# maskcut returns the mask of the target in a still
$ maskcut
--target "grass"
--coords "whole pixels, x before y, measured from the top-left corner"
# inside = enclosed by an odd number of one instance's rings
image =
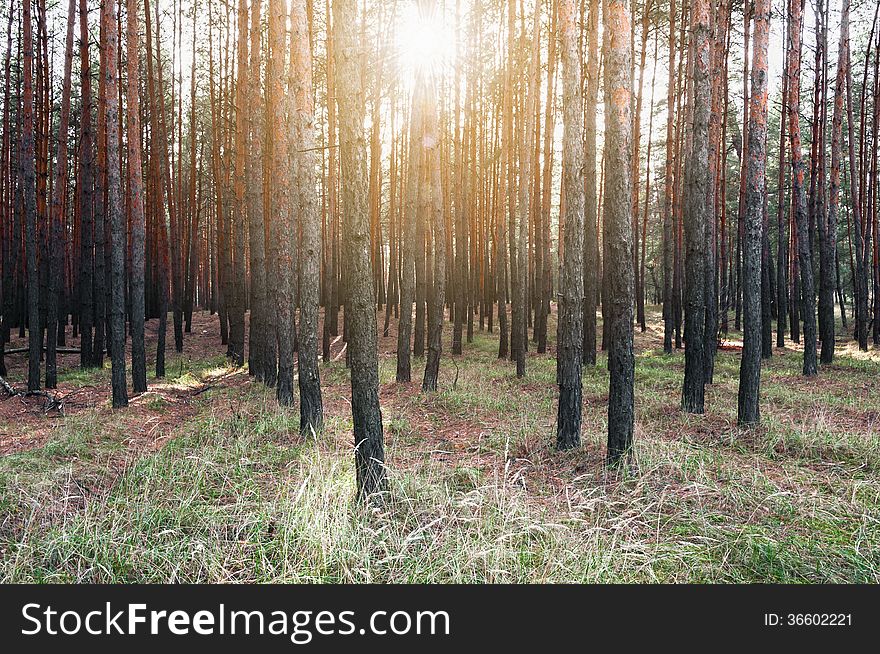
[[[718,582],[880,582],[880,474],[878,470],[880,398],[872,390],[879,364],[869,359],[852,359],[846,350],[814,381],[800,379],[800,354],[790,350],[766,362],[762,379],[762,427],[747,433],[736,428],[737,352],[719,351],[714,385],[708,389],[706,416],[687,416],[678,410],[683,355],[642,348],[636,355],[637,473],[616,477],[603,469],[607,382],[604,360],[584,374],[585,411],[582,448],[569,453],[555,453],[555,360],[531,355],[526,379],[516,379],[509,363],[496,361],[496,337],[479,333],[454,365],[444,356],[440,392],[429,396],[393,383],[394,359],[383,358],[380,365],[390,491],[383,509],[365,509],[353,503],[354,478],[346,372],[342,360],[321,367],[327,413],[326,430],[315,439],[299,438],[297,409],[279,410],[272,391],[252,383],[214,388],[158,448],[119,461],[126,430],[121,414],[99,409],[60,420],[43,446],[0,459],[0,580],[11,582]],[[195,387],[226,365],[221,358],[169,364],[170,383]]]

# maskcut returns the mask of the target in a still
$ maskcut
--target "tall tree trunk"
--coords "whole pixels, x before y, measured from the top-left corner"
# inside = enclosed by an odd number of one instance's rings
[[[515,191],[513,181],[515,177],[513,162],[515,154],[513,115],[514,43],[516,8],[515,0],[507,0],[507,54],[502,102],[502,130],[499,174],[501,178],[499,193],[500,198],[499,225],[499,255],[497,277],[498,308],[499,328],[500,332],[498,358],[506,358],[512,349],[514,337],[512,325],[508,327],[507,307],[508,303],[508,288],[515,292],[516,235],[510,231],[511,219],[514,209],[513,199]]]
[[[537,308],[536,329],[537,353],[545,353],[547,345],[547,322],[551,309],[552,279],[550,212],[551,199],[553,139],[555,127],[554,116],[554,103],[556,92],[556,39],[558,19],[558,6],[553,0],[549,0],[550,24],[550,43],[548,47],[548,70],[544,120],[543,169],[541,176],[542,186],[540,194],[541,203],[540,208],[541,223],[540,232],[540,246],[536,254],[536,284],[539,290],[537,294],[541,305]],[[576,63],[580,67],[580,56]],[[583,357],[583,345],[580,353]],[[580,322],[583,328],[583,317]],[[575,43],[576,51],[579,44]],[[578,77],[582,77],[579,70]]]
[[[93,190],[93,135],[91,105],[91,81],[88,24],[88,13],[87,0],[79,0],[80,72],[80,137],[78,157],[80,238],[79,291],[80,366],[85,369],[94,366],[94,358],[92,350],[93,326],[93,267],[94,263]]]
[[[585,132],[585,166],[584,177],[585,187],[583,292],[584,290],[583,347],[583,362],[588,365],[596,365],[596,315],[599,290],[598,270],[600,265],[598,243],[597,157],[596,143],[597,137],[597,115],[599,80],[599,50],[598,46],[599,0],[589,0],[589,8],[586,27],[588,47],[586,73]]]
[[[538,76],[539,30],[539,11],[536,6],[533,21],[532,34],[537,36],[533,39],[528,76],[528,88],[526,92],[525,114],[520,135],[520,155],[517,220],[518,232],[517,238],[516,275],[517,281],[512,312],[513,322],[512,354],[516,365],[516,373],[519,378],[525,375],[525,358],[528,342],[527,332],[528,270],[529,253],[528,240],[531,201],[532,171],[534,150],[531,146],[531,141],[534,131],[535,111],[538,95],[537,80]]]
[[[283,0],[269,0],[269,69],[268,74],[269,92],[269,124],[271,131],[271,179],[278,180],[271,192],[271,248],[270,257],[273,267],[274,286],[278,353],[278,374],[276,395],[279,403],[284,406],[290,406],[294,403],[293,388],[293,314],[291,246],[290,234],[293,227],[290,197],[290,163],[287,136],[287,123],[284,109],[286,44],[286,6]]]
[[[31,0],[23,0],[22,30],[23,93],[20,162],[20,177],[23,188],[26,231],[25,241],[26,259],[29,344],[28,367],[28,391],[38,391],[40,387],[40,365],[41,345],[40,306],[37,255],[36,165],[35,158],[34,115],[33,60],[34,60]]]
[[[820,359],[822,363],[832,363],[834,358],[835,340],[834,294],[837,283],[836,251],[837,247],[837,219],[840,202],[840,183],[842,124],[847,60],[848,39],[841,33],[836,74],[831,132],[831,164],[828,206],[827,212],[823,212],[824,224],[820,232],[824,232],[821,247],[821,269],[819,311],[824,317],[820,322],[820,337],[822,345]],[[827,15],[823,1],[817,16],[817,26],[821,23],[825,30],[821,38],[823,68],[827,71]],[[823,115],[826,110],[824,104],[824,91],[827,87],[827,73],[823,73]],[[845,312],[841,304],[841,314],[845,325]],[[841,21],[841,31],[845,27]],[[822,129],[826,124],[823,119]]]
[[[803,375],[810,376],[817,375],[815,298],[805,183],[805,164],[802,157],[799,119],[800,115],[800,73],[802,21],[801,0],[789,0],[788,104],[788,126],[791,154],[792,176],[792,190],[797,231],[801,294],[801,311],[803,323],[804,343],[804,354]]]
[[[261,100],[261,0],[253,0],[251,4],[249,97],[248,102],[249,117],[247,175],[247,200],[251,287],[251,303],[249,360],[256,378],[270,386],[274,386],[277,378],[277,351],[274,315],[274,305],[269,305],[267,285],[269,265],[266,261],[266,229],[264,217],[264,183],[263,170],[264,154],[263,141],[265,112]]]
[[[685,367],[681,406],[685,412],[700,414],[704,413],[705,379],[705,357],[709,355],[705,348],[707,250],[709,171],[708,131],[710,111],[710,47],[709,0],[694,0],[691,12],[691,30],[693,41],[693,86],[691,120],[689,139],[691,147],[686,159],[684,225],[686,240],[686,258]]]
[[[639,266],[640,254],[639,223],[640,192],[639,183],[641,135],[641,120],[649,25],[650,14],[652,5],[652,0],[645,0],[641,25],[641,40],[639,70],[639,80],[635,100],[635,111],[633,118],[632,190],[633,256],[636,302],[636,319],[643,333],[646,329],[644,306],[644,283]],[[644,202],[648,202],[650,189],[646,185]],[[635,30],[631,29],[631,39],[634,43]],[[646,244],[642,240],[641,245],[641,251],[645,250]],[[646,158],[646,164],[651,164]]]
[[[606,0],[604,4],[605,46],[605,124],[606,130],[605,161],[606,165],[603,215],[604,238],[608,253],[607,305],[609,370],[610,374],[608,421],[608,463],[614,466],[629,460],[633,442],[634,424],[634,386],[633,307],[634,275],[632,253],[633,240],[632,225],[629,214],[631,194],[630,166],[631,160],[631,52],[629,46],[630,17],[625,0]]]
[[[854,135],[854,122],[852,94],[851,54],[849,44],[849,30],[850,4],[849,0],[843,0],[841,12],[841,41],[846,41],[846,97],[849,153],[849,169],[851,218],[855,234],[855,256],[854,285],[856,309],[855,316],[856,336],[860,350],[867,351],[868,313],[868,303],[865,236],[866,230],[864,225],[860,208],[859,181],[859,173],[856,165]]]
[[[136,394],[147,391],[146,360],[144,337],[145,305],[145,222],[141,157],[140,106],[138,88],[140,78],[139,61],[139,0],[126,0],[127,10],[127,91],[126,104],[128,133],[127,146],[129,174],[128,185],[131,220],[131,311],[132,371],[133,389]]]
[[[229,338],[229,356],[234,365],[243,367],[245,356],[245,331],[244,318],[246,298],[245,285],[245,215],[246,211],[245,184],[245,171],[247,160],[247,149],[248,117],[245,110],[247,105],[249,85],[248,54],[248,13],[246,0],[239,0],[238,12],[237,77],[235,88],[234,179],[233,187],[234,199],[232,210],[232,224],[228,226],[231,237],[228,246],[228,256],[232,259],[230,287],[231,293],[227,303],[230,327]],[[276,52],[275,56],[280,57],[283,65],[284,55]],[[281,187],[285,186],[285,178],[279,178]],[[285,230],[284,235],[290,234]]]
[[[582,409],[583,292],[584,182],[583,178],[584,160],[583,120],[581,86],[581,75],[576,28],[577,4],[575,0],[558,0],[558,14],[563,86],[563,180],[565,245],[560,284],[559,320],[557,327],[557,382],[559,386],[559,398],[557,418],[557,449],[568,449],[579,445]]]
[[[312,59],[307,12],[307,0],[293,0],[291,8],[293,90],[295,114],[294,139],[299,158],[296,163],[299,222],[302,228],[302,265],[301,298],[298,350],[300,402],[300,430],[303,435],[314,434],[321,430],[323,422],[323,411],[318,363],[318,323],[321,243],[320,234],[320,218],[316,201],[315,117],[312,81]]]
[[[433,230],[434,246],[432,250],[433,266],[433,288],[429,294],[428,311],[428,350],[422,386],[423,391],[437,391],[441,355],[445,300],[446,264],[446,250],[445,217],[443,213],[443,204],[441,178],[440,135],[438,120],[437,80],[433,79],[430,83],[427,101],[428,105],[425,134],[427,175],[431,196],[431,226]]]
[[[63,220],[64,196],[67,190],[67,148],[70,107],[72,60],[73,56],[73,37],[76,9],[76,0],[69,0],[65,46],[64,73],[54,176],[50,223],[51,233],[50,246],[49,295],[47,305],[46,364],[46,388],[57,388],[57,337],[59,317],[59,297],[62,292],[63,280],[63,260],[65,247],[63,240]]]
[[[365,142],[363,130],[363,90],[359,60],[360,53],[355,28],[358,14],[356,0],[335,0],[333,6],[334,28],[336,40],[336,77],[338,84],[337,102],[339,110],[341,160],[342,164],[342,208],[348,271],[346,278],[346,321],[349,325],[349,343],[357,489],[357,497],[365,502],[386,490],[386,484],[383,427],[378,395],[378,371],[376,317],[374,307],[369,247],[370,243]]]
[[[674,165],[675,151],[674,112],[667,110],[665,175],[663,213],[663,276],[664,284],[663,295],[664,353],[672,354],[673,344],[674,322],[673,272],[675,243],[673,205],[674,197]],[[672,108],[675,103],[676,71],[675,60],[676,38],[676,0],[670,0],[669,19],[669,49],[667,95],[667,107]]]
[[[787,315],[788,279],[787,271],[788,236],[785,230],[787,222],[784,184],[785,180],[785,156],[786,128],[785,109],[787,102],[788,83],[787,70],[783,61],[782,87],[780,107],[780,130],[777,187],[777,263],[778,267],[777,280],[777,347],[784,348]]]
[[[758,0],[754,7],[754,33],[749,118],[746,147],[749,157],[747,166],[746,205],[742,214],[745,218],[743,237],[743,316],[744,342],[740,370],[740,380],[738,396],[738,423],[743,426],[757,424],[760,419],[760,374],[762,345],[760,291],[762,226],[766,188],[767,77],[767,58],[770,18],[770,0]]]
[[[106,94],[105,109],[107,195],[106,211],[109,217],[111,261],[110,272],[111,287],[110,326],[112,377],[112,404],[115,409],[128,406],[125,352],[125,264],[126,240],[120,172],[119,93],[118,58],[118,26],[115,13],[116,2],[107,1],[102,6],[101,20],[104,25],[104,38],[102,42],[105,58],[105,65],[102,70]]]
[[[397,364],[396,381],[401,382],[409,382],[411,378],[412,308],[414,297],[414,277],[416,238],[415,224],[417,220],[420,177],[420,164],[422,157],[422,127],[423,80],[418,77],[413,93],[411,105],[409,142],[407,162],[405,210],[405,218],[403,228],[400,305],[397,345]]]

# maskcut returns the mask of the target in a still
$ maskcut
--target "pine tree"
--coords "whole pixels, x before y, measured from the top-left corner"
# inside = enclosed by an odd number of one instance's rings
[[[557,427],[557,448],[566,449],[578,446],[580,442],[582,399],[583,292],[584,184],[584,151],[580,64],[576,31],[576,4],[574,0],[559,0],[558,11],[563,87],[563,180],[565,244],[560,291],[559,320],[557,328],[557,381],[559,388]]]
[[[760,293],[762,224],[766,191],[767,74],[767,58],[770,17],[770,0],[759,0],[754,7],[754,32],[747,148],[749,153],[749,161],[746,170],[748,176],[745,196],[746,204],[744,215],[742,284],[743,288],[743,321],[744,337],[741,363],[738,402],[738,421],[740,425],[753,425],[759,423],[760,375],[762,343]]]
[[[133,389],[136,394],[147,391],[146,356],[144,339],[145,303],[145,250],[146,236],[141,159],[141,143],[139,87],[140,76],[139,61],[139,0],[126,0],[127,16],[127,69],[126,122],[128,129],[127,149],[128,161],[128,186],[131,227],[131,309],[132,373]]]
[[[632,252],[633,245],[632,224],[630,217],[631,183],[630,174],[631,152],[631,51],[629,45],[630,17],[625,0],[604,0],[605,48],[604,85],[606,141],[605,148],[605,188],[603,194],[603,235],[608,254],[607,305],[609,371],[610,375],[608,421],[608,464],[619,465],[629,461],[633,444],[634,422],[634,381],[633,314],[634,276]]]
[[[338,83],[337,102],[339,113],[339,136],[342,171],[341,185],[345,251],[348,270],[346,277],[347,302],[345,319],[348,324],[355,453],[355,462],[358,498],[364,501],[376,499],[386,488],[383,427],[378,395],[377,339],[369,248],[369,224],[365,141],[363,131],[363,87],[359,61],[361,54],[355,29],[357,22],[357,5],[355,0],[334,0],[333,9],[335,47],[335,76]]]
[[[323,423],[323,411],[318,363],[318,327],[320,259],[321,246],[320,221],[316,199],[316,175],[312,73],[312,61],[306,0],[293,0],[291,7],[292,49],[293,58],[291,65],[295,87],[290,91],[294,94],[295,114],[294,138],[298,157],[296,164],[297,179],[296,190],[302,234],[302,267],[301,302],[298,343],[300,406],[300,431],[305,435],[320,431]]]

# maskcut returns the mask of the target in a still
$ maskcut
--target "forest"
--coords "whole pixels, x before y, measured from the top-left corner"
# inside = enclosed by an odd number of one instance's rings
[[[862,0],[2,0],[0,45],[0,579],[9,582],[880,582],[880,3]]]

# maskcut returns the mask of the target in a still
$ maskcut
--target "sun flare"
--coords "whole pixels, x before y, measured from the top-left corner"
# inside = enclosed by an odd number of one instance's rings
[[[401,75],[411,80],[420,74],[438,75],[453,61],[455,38],[454,32],[440,9],[429,11],[419,7],[417,2],[406,3],[397,24],[396,29],[397,53],[399,58]]]

